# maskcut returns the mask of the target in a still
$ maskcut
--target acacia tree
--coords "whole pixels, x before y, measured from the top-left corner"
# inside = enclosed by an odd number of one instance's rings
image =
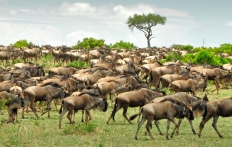
[[[164,25],[166,21],[166,17],[163,17],[157,14],[154,14],[150,13],[146,15],[144,14],[141,15],[135,14],[133,16],[129,16],[129,17],[126,23],[131,30],[133,31],[134,27],[143,32],[147,40],[147,44],[149,48],[150,46],[150,40],[155,37],[152,37],[152,27],[157,25],[158,24]]]

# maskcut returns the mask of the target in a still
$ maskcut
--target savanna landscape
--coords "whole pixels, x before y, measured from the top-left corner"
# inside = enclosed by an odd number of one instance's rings
[[[93,38],[86,38],[78,44],[88,44],[88,47],[84,46],[69,47],[65,46],[53,47],[49,45],[41,46],[36,46],[30,43],[25,40],[21,40],[10,46],[1,46],[1,53],[7,50],[9,54],[20,53],[16,56],[10,56],[5,58],[1,58],[2,76],[12,73],[10,78],[5,80],[3,77],[1,82],[9,80],[14,82],[19,81],[24,81],[29,78],[33,78],[37,79],[37,85],[52,77],[61,77],[65,75],[51,75],[51,68],[64,67],[72,67],[76,69],[76,72],[86,69],[91,70],[98,68],[103,69],[108,72],[113,71],[115,77],[119,75],[132,75],[138,78],[141,83],[145,84],[147,88],[155,90],[157,85],[154,84],[149,73],[145,79],[146,70],[152,71],[152,69],[145,69],[145,64],[154,64],[158,62],[163,66],[168,66],[164,64],[178,64],[178,66],[188,70],[195,66],[204,66],[205,69],[220,69],[221,73],[216,82],[209,79],[206,82],[207,88],[203,91],[204,87],[198,85],[189,91],[186,91],[190,94],[194,90],[197,96],[203,98],[206,93],[210,101],[222,99],[231,98],[231,78],[230,73],[231,69],[225,69],[224,64],[230,65],[231,57],[230,59],[232,44],[223,44],[219,47],[212,48],[200,47],[194,47],[190,45],[174,45],[170,47],[163,47],[137,48],[131,43],[121,41],[112,46],[93,46],[104,40],[97,40]],[[86,123],[81,122],[81,111],[77,111],[73,126],[66,117],[66,113],[62,121],[62,128],[59,130],[59,121],[60,117],[59,110],[62,102],[58,99],[57,110],[52,100],[50,119],[46,114],[41,117],[41,113],[48,109],[46,104],[37,102],[35,106],[39,119],[29,108],[29,112],[25,112],[25,117],[22,119],[22,108],[17,108],[18,112],[18,123],[14,119],[9,121],[10,115],[9,108],[5,106],[6,102],[13,99],[1,100],[0,131],[1,138],[0,146],[99,146],[195,146],[231,146],[232,130],[230,126],[231,117],[219,117],[217,125],[219,131],[224,138],[220,138],[212,127],[212,119],[209,120],[202,131],[201,138],[198,137],[199,126],[203,117],[200,115],[195,117],[193,124],[197,134],[193,134],[190,125],[186,119],[182,122],[178,136],[175,132],[174,137],[167,140],[165,135],[160,135],[154,123],[153,123],[151,131],[155,139],[151,139],[149,135],[145,135],[146,127],[146,121],[142,126],[138,134],[138,141],[134,138],[138,126],[137,119],[133,120],[131,125],[122,115],[123,111],[121,108],[115,115],[115,123],[112,119],[108,124],[106,123],[112,112],[114,107],[114,101],[110,100],[110,93],[112,93],[113,98],[123,92],[136,90],[142,87],[135,87],[135,84],[129,83],[130,89],[117,90],[106,94],[108,104],[108,108],[106,112],[99,111],[99,109],[92,109],[90,112],[93,118]],[[20,70],[14,67],[17,63],[27,63],[27,61],[40,67],[44,70],[44,74],[39,74],[32,77],[32,73],[28,74],[24,74],[24,70]],[[69,72],[66,76],[75,78],[79,83],[84,83],[84,85],[90,89],[94,89],[91,79],[80,81],[81,74],[76,77],[74,73]],[[127,116],[129,117],[139,112],[139,107],[128,107]],[[164,119],[159,121],[160,130],[165,134],[167,121],[168,120]],[[25,51],[34,49],[35,47],[40,52],[34,56],[26,56]],[[168,87],[159,87],[159,90],[166,92],[167,96],[176,93]],[[169,135],[175,126],[171,123]],[[17,43],[21,45],[26,42],[26,46],[17,46]],[[125,65],[128,68],[118,68]],[[101,79],[107,75],[101,75]],[[84,75],[90,74],[87,71]],[[56,53],[60,51],[58,57]],[[110,68],[112,62],[114,66]],[[225,76],[222,72],[226,72]],[[214,90],[217,86],[218,90]],[[75,91],[68,91],[70,93]]]

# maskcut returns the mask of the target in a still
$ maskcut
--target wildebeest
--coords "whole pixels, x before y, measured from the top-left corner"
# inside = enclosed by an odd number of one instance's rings
[[[128,64],[127,62],[127,64],[115,67],[115,71],[119,74],[138,74],[141,70],[137,65],[129,62]]]
[[[0,91],[10,91],[8,90],[16,84],[12,81],[9,80],[7,81],[0,82]]]
[[[151,101],[152,102],[160,102],[168,100],[182,102],[180,103],[190,104],[192,107],[192,111],[194,112],[194,116],[197,117],[198,115],[202,116],[205,112],[205,107],[208,101],[209,101],[207,95],[205,94],[204,98],[200,98],[196,96],[191,95],[184,92],[179,92],[177,93],[161,97],[158,97]],[[188,120],[190,124],[193,134],[196,134],[194,127],[193,129],[192,121],[190,120]],[[179,120],[178,126],[181,126],[180,125],[183,119],[179,119]],[[157,127],[158,129],[160,134],[163,134],[158,127],[157,125]],[[179,133],[179,127],[176,130],[177,134]]]
[[[24,93],[25,101],[25,107],[23,109],[22,116],[24,119],[24,109],[28,104],[29,101],[30,103],[30,107],[38,119],[39,117],[36,112],[35,107],[35,102],[38,101],[47,101],[47,105],[48,107],[47,111],[45,111],[42,115],[48,112],[48,116],[50,119],[51,101],[54,99],[61,98],[62,100],[65,96],[67,92],[65,88],[57,86],[57,85],[46,85],[42,86],[32,86],[25,89],[23,93]]]
[[[189,77],[189,73],[185,73],[181,74],[166,74],[160,77],[158,82],[157,89],[159,89],[161,83],[162,87],[162,88],[167,87],[168,87],[170,83],[176,80],[187,80]]]
[[[19,108],[24,107],[24,101],[22,97],[14,95],[12,95],[10,99],[8,99],[5,105],[8,107],[8,113],[9,117],[7,121],[7,123],[14,122],[15,120],[17,124],[18,120],[18,109],[21,109]],[[9,95],[8,96],[9,98]]]
[[[128,118],[126,114],[127,112],[128,107],[140,107],[140,108],[146,104],[151,102],[154,98],[166,95],[166,93],[162,91],[154,91],[150,89],[146,88],[141,88],[141,89],[134,91],[125,92],[118,95],[115,99],[115,103],[114,108],[111,115],[108,120],[107,123],[107,125],[112,117],[114,121],[114,117],[116,113],[116,112],[122,108],[123,108],[123,115],[130,124],[131,124],[131,122]]]
[[[204,73],[207,77],[208,80],[213,80],[216,87],[215,90],[212,90],[213,93],[213,91],[217,90],[217,95],[219,92],[219,87],[220,89],[219,80],[230,73],[228,72],[230,71],[219,69],[221,68],[214,68],[212,69],[201,69],[200,73]]]
[[[23,91],[21,87],[19,86],[14,85],[14,86],[9,89],[9,92],[16,95],[21,96],[22,92]]]
[[[151,69],[149,76],[150,74],[150,80],[149,82],[151,86],[153,86],[157,87],[158,85],[159,78],[163,75],[168,74],[180,73],[179,72],[179,66],[175,65],[170,65],[166,66],[158,67]]]
[[[79,110],[85,110],[86,116],[85,123],[87,126],[88,120],[92,119],[92,117],[90,113],[90,110],[94,108],[100,108],[100,110],[104,112],[107,111],[108,104],[106,98],[100,95],[96,95],[91,93],[83,93],[76,96],[70,97],[66,97],[63,101],[62,99],[62,104],[60,110],[60,114],[59,127],[61,130],[61,122],[63,117],[68,110],[67,118],[69,119],[69,120],[72,125],[74,122],[74,116],[72,121],[72,115],[74,110],[74,114]],[[63,112],[62,109],[62,108],[64,108]]]
[[[205,89],[207,86],[207,78],[203,79],[194,79],[180,80],[176,80],[170,83],[169,86],[170,90],[176,92],[174,93],[179,92],[190,92],[194,95],[195,95],[197,90],[200,89],[202,89],[202,91],[205,91]]]
[[[49,78],[43,81],[41,84],[42,85],[54,84],[59,85],[62,87],[66,87],[67,88],[69,93],[71,93],[78,90],[78,89],[82,89],[87,85],[82,81],[73,79],[72,77],[64,76],[56,76]]]
[[[35,58],[35,59],[37,63],[37,58],[41,56],[42,54],[42,50],[39,48],[34,48],[30,49],[25,49],[23,52],[23,59],[24,61],[29,60],[30,57],[31,59],[34,58]]]
[[[98,70],[97,70],[92,73],[76,74],[72,75],[73,78],[77,80],[85,81],[87,84],[87,86],[95,84],[100,78],[107,76],[112,75],[114,74],[112,70],[108,70],[108,69],[103,68]]]
[[[0,94],[0,101],[3,102],[5,101],[5,106],[7,106],[8,113],[9,117],[7,121],[7,123],[12,122],[14,122],[15,119],[17,123],[18,121],[18,116],[17,118],[18,109],[19,109],[24,106],[24,102],[22,98],[20,96],[10,93],[9,93],[6,91],[1,91]]]
[[[137,78],[137,76],[129,75],[122,75],[120,76],[114,77],[116,78],[109,77],[105,79],[99,79],[99,81],[92,86],[98,89],[99,89],[100,93],[105,96],[108,94],[110,94],[110,99],[113,100],[111,97],[111,94],[115,93],[119,93],[124,92],[135,89],[143,87],[147,87],[146,84],[142,83],[144,82]]]
[[[134,115],[130,117],[130,120],[132,120],[138,116],[138,115],[142,114],[142,120],[139,122],[137,131],[136,132],[135,139],[137,139],[138,132],[140,129],[143,123],[147,120],[146,129],[152,139],[154,139],[150,131],[150,128],[152,124],[153,119],[154,120],[156,121],[162,119],[167,119],[167,125],[166,138],[169,139],[168,135],[168,131],[170,126],[170,121],[174,123],[175,125],[175,127],[172,133],[171,134],[171,138],[172,138],[175,131],[178,127],[178,125],[175,121],[174,118],[183,118],[185,117],[189,119],[189,120],[193,120],[194,118],[192,110],[192,108],[190,105],[186,105],[178,102],[165,101],[161,103],[157,102],[153,103],[150,103],[145,105],[141,108],[139,113]],[[156,123],[155,123],[156,125],[158,124]]]
[[[55,67],[57,68],[53,68],[49,69],[48,74],[51,75],[59,75],[66,76],[70,76],[74,74],[76,74],[74,73],[78,70],[76,68],[72,67]]]
[[[206,106],[206,110],[203,116],[203,118],[200,124],[200,128],[199,131],[198,136],[201,137],[201,133],[203,129],[205,124],[212,118],[213,118],[213,121],[212,126],[217,133],[219,137],[223,138],[223,137],[219,132],[217,128],[217,123],[219,116],[225,117],[229,117],[232,116],[232,97],[223,99],[215,100],[208,102]]]

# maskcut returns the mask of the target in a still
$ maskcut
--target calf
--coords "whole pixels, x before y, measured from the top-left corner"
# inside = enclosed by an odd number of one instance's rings
[[[9,94],[11,98],[7,100],[6,104],[5,104],[8,108],[8,113],[9,117],[7,121],[7,123],[14,122],[16,120],[17,123],[18,121],[18,109],[21,109],[19,108],[24,107],[24,102],[23,98],[17,96],[12,94]]]

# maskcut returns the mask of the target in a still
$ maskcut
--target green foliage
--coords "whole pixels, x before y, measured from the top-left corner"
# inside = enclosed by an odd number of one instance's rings
[[[185,54],[182,58],[182,60],[181,61],[185,63],[193,63],[194,59],[195,59],[195,55],[193,54]]]
[[[91,38],[84,38],[83,41],[79,41],[79,39],[76,46],[73,46],[74,49],[84,48],[88,50],[88,49],[92,49],[92,48],[104,46],[104,41],[106,41],[102,39],[98,40],[94,38],[90,37]]]
[[[142,30],[140,31],[147,29],[145,28],[151,29],[151,27],[156,26],[158,24],[164,25],[166,21],[166,17],[163,17],[158,14],[154,14],[150,13],[149,14],[145,15],[147,14],[137,15],[139,14],[134,14],[133,16],[129,16],[129,17],[126,23],[127,24],[129,28],[133,30],[135,26],[138,30]]]
[[[10,45],[18,48],[19,48],[31,46],[34,44],[31,42],[27,42],[27,40],[19,40],[17,41],[13,44]]]
[[[214,55],[214,52],[208,49],[202,49],[195,54],[187,54],[184,56],[183,57],[181,61],[185,63],[202,64],[207,64],[219,66],[223,64],[224,64],[228,63],[232,61],[232,59],[227,58],[223,58],[217,55]]]
[[[204,64],[209,64],[213,62],[213,58],[214,54],[213,53],[206,50],[202,50],[198,52],[195,56],[193,63]]]
[[[129,16],[126,23],[131,30],[133,31],[134,28],[136,28],[144,33],[145,36],[147,40],[148,46],[149,48],[150,46],[150,41],[152,38],[152,27],[157,25],[158,24],[164,25],[166,21],[166,17],[163,17],[157,14],[154,14],[151,13],[147,14],[141,14],[143,15],[134,14],[133,16]]]
[[[76,61],[68,63],[68,66],[71,66],[77,68],[89,68],[90,66],[90,64],[82,61],[79,59],[77,60],[79,61]]]
[[[182,58],[179,54],[175,52],[173,52],[169,53],[166,57],[166,61],[175,61],[183,59]]]
[[[111,46],[111,48],[115,48],[124,49],[132,49],[137,47],[132,43],[128,42],[125,42],[121,40],[120,42],[117,42]]]
[[[183,50],[189,51],[195,48],[193,46],[188,44],[189,45],[187,45],[174,44],[170,47],[173,48]]]

